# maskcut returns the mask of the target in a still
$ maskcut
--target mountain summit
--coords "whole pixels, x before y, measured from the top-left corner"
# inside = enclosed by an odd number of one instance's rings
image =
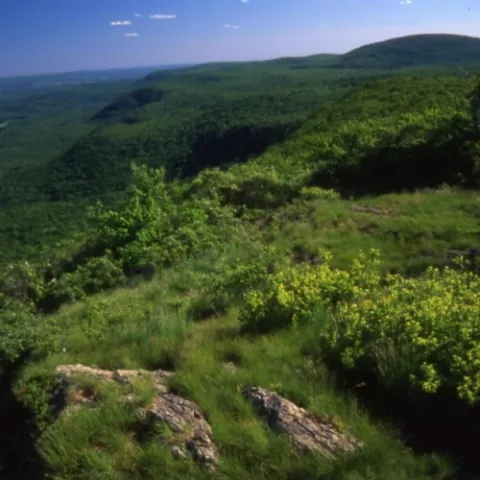
[[[480,64],[480,38],[449,34],[421,34],[395,38],[370,44],[357,48],[341,56],[335,66],[346,68],[376,68],[381,69],[414,66],[449,66],[459,64],[470,64],[475,63]]]

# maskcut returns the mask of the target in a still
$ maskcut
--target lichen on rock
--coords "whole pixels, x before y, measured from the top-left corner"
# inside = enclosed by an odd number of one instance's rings
[[[344,453],[351,453],[362,447],[363,443],[358,439],[346,433],[341,431],[330,422],[326,420],[321,421],[306,410],[300,407],[276,393],[260,387],[250,387],[243,390],[244,397],[248,398],[261,414],[266,416],[269,425],[288,435],[297,449],[307,452],[317,452],[328,458],[333,459]]]

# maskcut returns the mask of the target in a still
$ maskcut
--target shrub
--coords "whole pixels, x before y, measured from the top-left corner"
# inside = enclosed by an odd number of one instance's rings
[[[32,307],[16,300],[11,300],[0,292],[0,373],[10,365],[20,359],[23,354],[31,349],[39,335],[39,323],[34,314]]]
[[[108,250],[105,256],[101,257],[93,257],[87,260],[85,264],[78,267],[75,271],[63,274],[59,279],[54,279],[48,284],[47,289],[48,300],[43,301],[49,306],[59,304],[69,300],[72,301],[82,299],[88,294],[96,293],[103,290],[117,287],[125,283],[125,277],[122,270],[121,264],[113,259],[111,254]]]
[[[459,397],[473,404],[478,401],[480,393],[480,278],[471,272],[457,271],[447,268],[442,271],[431,267],[422,278],[409,279],[396,275],[388,276],[383,289],[366,292],[354,302],[343,302],[337,309],[334,322],[326,336],[326,345],[338,352],[344,365],[352,369],[362,365],[371,365],[383,383],[392,378],[391,366],[386,368],[385,363],[392,355],[385,357],[384,353],[393,350],[405,360],[408,355],[409,369],[399,366],[403,373],[397,376],[397,382],[408,382],[412,388],[428,393],[436,393],[440,388],[455,389]]]
[[[237,303],[242,300],[244,294],[249,290],[253,288],[263,288],[268,280],[270,275],[285,268],[285,256],[281,250],[274,246],[260,247],[252,241],[249,247],[250,248],[249,257],[239,256],[232,258],[227,258],[225,263],[221,265],[217,274],[212,277],[212,281],[208,288],[208,292],[220,303],[226,305],[233,303]]]
[[[340,194],[336,191],[332,189],[326,189],[314,186],[309,187],[305,187],[301,188],[300,193],[301,198],[308,200],[315,200],[313,199],[322,200],[331,200],[340,198]]]
[[[430,267],[423,276],[416,278],[405,278],[399,275],[387,275],[383,280],[379,274],[379,260],[377,251],[371,251],[369,256],[363,254],[355,260],[347,272],[331,268],[328,254],[324,263],[317,266],[306,265],[282,270],[276,274],[268,274],[263,287],[248,291],[245,297],[245,305],[239,316],[248,330],[265,331],[308,323],[321,304],[330,310],[332,319],[321,336],[319,344],[324,355],[338,360],[348,369],[354,370],[366,379],[376,377],[385,388],[431,395],[440,391],[454,391],[460,400],[475,404],[480,398],[480,276],[464,269],[456,270],[449,268],[441,269]]]
[[[36,303],[43,294],[45,287],[43,277],[39,271],[35,266],[26,261],[9,264],[0,277],[0,291],[8,298],[25,303]]]
[[[324,263],[317,265],[304,265],[286,268],[278,273],[265,275],[265,288],[258,290],[251,290],[245,296],[245,306],[241,312],[241,319],[248,330],[267,331],[308,322],[312,315],[312,311],[320,304],[333,308],[340,302],[353,299],[361,295],[365,291],[378,286],[381,277],[375,272],[378,265],[378,253],[372,250],[369,256],[362,254],[354,261],[349,272],[335,269],[330,266],[331,257],[327,252],[323,256]]]
[[[45,429],[54,419],[55,411],[55,407],[60,406],[54,404],[54,391],[56,384],[54,375],[50,372],[37,372],[24,378],[20,378],[14,386],[14,393],[19,402],[30,410],[34,417],[36,426],[41,430]]]

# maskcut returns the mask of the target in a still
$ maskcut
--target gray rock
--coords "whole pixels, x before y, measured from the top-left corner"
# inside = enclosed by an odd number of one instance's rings
[[[212,440],[212,431],[210,426],[204,418],[199,408],[194,402],[168,392],[165,381],[173,373],[160,370],[152,371],[140,370],[108,370],[93,368],[81,365],[62,365],[55,368],[58,380],[55,394],[62,399],[62,404],[63,415],[77,408],[88,407],[95,407],[95,400],[90,397],[80,390],[75,388],[75,375],[89,375],[101,381],[133,385],[136,378],[147,377],[151,378],[155,387],[156,393],[149,407],[138,409],[140,419],[146,422],[167,425],[173,434],[167,445],[175,458],[185,458],[189,453],[195,461],[209,470],[214,470],[219,460],[218,452]],[[131,402],[133,398],[131,394],[124,397],[125,402]]]
[[[175,451],[178,456],[185,456],[187,450],[193,456],[194,460],[201,464],[209,470],[213,470],[218,462],[219,457],[218,452],[212,440],[212,431],[210,426],[206,421],[197,405],[193,402],[173,394],[167,393],[156,397],[151,407],[142,410],[142,415],[149,421],[167,425],[174,435]]]
[[[251,401],[261,414],[266,416],[270,426],[288,435],[297,449],[307,452],[317,452],[328,458],[335,458],[342,454],[356,451],[359,448],[363,447],[363,443],[358,439],[340,430],[327,420],[321,421],[299,406],[275,393],[259,387],[251,387],[244,390],[244,396]]]
[[[388,211],[385,211],[381,209],[374,207],[368,206],[354,205],[350,207],[352,211],[354,211],[362,213],[371,213],[382,216],[389,216],[392,214]]]

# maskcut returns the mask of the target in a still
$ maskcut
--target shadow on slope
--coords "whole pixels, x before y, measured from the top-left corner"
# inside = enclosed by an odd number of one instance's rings
[[[396,432],[404,443],[418,455],[437,454],[452,459],[457,467],[457,473],[454,479],[470,480],[480,478],[480,458],[477,453],[480,442],[480,406],[471,407],[459,400],[456,392],[444,389],[431,396],[414,397],[407,388],[387,389],[379,385],[373,375],[367,377],[363,374],[348,372],[331,359],[328,363],[329,368],[335,375],[335,381],[339,389],[354,394],[371,417],[387,424]]]
[[[2,372],[0,378],[0,480],[40,480],[45,478],[45,467],[35,448],[35,442],[39,432],[29,410],[17,400],[13,392],[13,386],[25,358],[21,358],[7,370]]]
[[[475,136],[465,119],[454,118],[439,129],[434,131],[425,142],[417,143],[408,140],[416,126],[408,126],[393,137],[386,139],[357,158],[352,156],[352,160],[329,161],[312,175],[311,184],[325,186],[337,189],[345,196],[371,195],[414,190],[420,188],[433,188],[444,184],[474,187],[478,180],[475,151],[477,147]]]
[[[91,117],[92,121],[101,120],[117,120],[117,121],[126,115],[134,112],[137,108],[148,105],[148,104],[161,101],[164,97],[166,93],[163,89],[152,87],[144,87],[132,91],[119,97],[113,102],[101,110]]]
[[[187,176],[194,175],[207,167],[226,166],[230,163],[237,162],[243,163],[253,156],[261,155],[270,145],[284,141],[291,131],[299,125],[278,124],[261,126],[249,125],[237,125],[222,132],[211,130],[201,134],[192,144],[192,156],[182,165],[182,175]]]

